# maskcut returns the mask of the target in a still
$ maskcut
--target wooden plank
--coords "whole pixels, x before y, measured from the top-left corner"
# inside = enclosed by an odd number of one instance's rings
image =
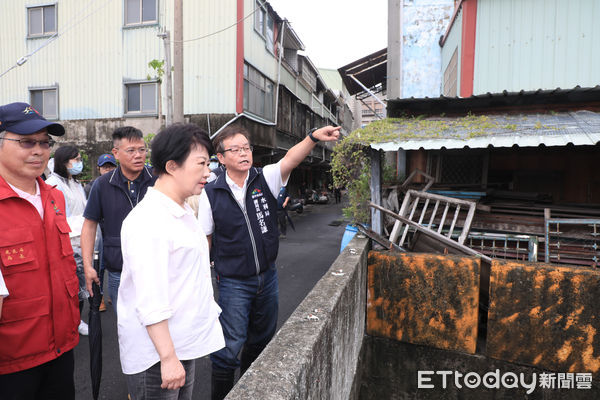
[[[446,203],[444,211],[438,228],[437,233],[441,233],[445,220],[449,207],[449,203]]]
[[[436,215],[439,204],[439,200],[436,200],[436,201],[431,217],[429,221],[428,228],[430,228],[430,230],[433,223],[435,216]]]
[[[423,233],[428,236],[432,237],[444,244],[462,252],[464,254],[478,256],[483,260],[491,263],[491,258],[488,257],[464,245],[447,238],[447,237],[425,227],[423,227],[415,222],[410,220],[395,213],[371,202],[369,205],[371,207],[376,208],[385,213],[393,217]]]
[[[377,204],[381,205],[381,160],[379,151],[371,150],[371,181],[370,185],[371,191],[371,200]],[[376,210],[372,210],[371,217],[371,225],[374,232],[381,234],[383,230],[382,214]]]
[[[450,228],[447,235],[448,238],[451,238],[452,233],[456,224],[457,219],[460,211],[460,205],[457,205],[457,207],[454,214],[453,220],[451,224]]]
[[[418,223],[421,224],[424,218],[430,199],[426,199],[426,201],[422,210]]]
[[[400,230],[402,226],[402,223],[398,220],[396,220],[391,233],[389,239],[391,242],[396,243],[398,239]],[[404,216],[408,207],[410,201],[411,195],[411,194],[407,192],[404,197],[403,202],[399,211],[400,215]]]
[[[463,229],[461,234],[459,237],[458,242],[463,245],[469,233],[471,226],[475,213],[476,208],[474,207],[470,207],[467,216],[463,225]]]
[[[413,216],[417,207],[419,200],[419,198],[415,196],[415,198],[413,202],[413,204],[410,215],[408,219],[412,221]],[[403,246],[405,240],[408,233],[409,226],[407,225],[406,225],[403,232],[401,239],[399,243],[400,246]]]

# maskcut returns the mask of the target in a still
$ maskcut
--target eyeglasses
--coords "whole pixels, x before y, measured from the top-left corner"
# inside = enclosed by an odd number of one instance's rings
[[[239,147],[234,147],[227,149],[223,150],[223,153],[229,151],[235,154],[241,155],[242,153],[243,152],[248,153],[253,151],[253,146],[251,145],[247,146]]]
[[[129,156],[133,156],[137,153],[142,154],[140,155],[145,155],[147,152],[148,151],[146,147],[141,147],[136,149],[134,148],[130,148],[122,150]]]
[[[30,149],[34,148],[36,144],[39,144],[40,148],[44,149],[48,149],[54,145],[55,141],[51,139],[38,140],[28,139],[14,139],[2,137],[1,140],[7,140],[11,141],[18,142],[22,148],[26,149]]]

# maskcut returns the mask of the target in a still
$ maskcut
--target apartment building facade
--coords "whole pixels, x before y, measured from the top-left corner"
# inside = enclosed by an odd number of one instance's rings
[[[79,145],[92,155],[110,150],[110,134],[117,126],[130,125],[138,127],[146,134],[159,132],[167,107],[166,83],[149,64],[152,60],[165,61],[165,44],[161,35],[170,31],[172,52],[174,3],[166,0],[112,0],[84,2],[73,0],[20,0],[0,3],[0,13],[8,18],[0,27],[3,55],[0,65],[0,102],[28,101],[49,119],[61,121],[68,130],[64,140]],[[310,127],[342,123],[343,105],[338,97],[333,96],[309,58],[301,54],[305,47],[286,19],[278,15],[266,0],[203,0],[183,3],[183,99],[185,120],[199,124],[213,135],[224,125],[235,122],[245,125],[251,133],[256,150],[255,159],[259,165],[276,160],[286,150],[303,138]],[[331,153],[331,145],[317,146],[307,163],[326,165]]]

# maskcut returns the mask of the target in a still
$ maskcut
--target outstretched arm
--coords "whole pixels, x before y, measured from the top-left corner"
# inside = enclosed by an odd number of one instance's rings
[[[308,135],[304,140],[292,147],[285,155],[281,162],[281,173],[282,181],[286,182],[292,170],[298,166],[310,153],[315,148],[316,144]],[[329,141],[334,141],[338,139],[340,135],[340,131],[341,127],[326,126],[318,129],[312,133],[314,138],[324,142]]]

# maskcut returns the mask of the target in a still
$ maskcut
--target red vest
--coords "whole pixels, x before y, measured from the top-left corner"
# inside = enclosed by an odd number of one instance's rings
[[[66,220],[64,198],[61,192],[38,179],[44,212],[43,222],[35,207],[26,200],[19,197],[0,176],[0,267],[9,295],[4,298],[0,322],[0,375],[25,370],[50,361],[75,347],[79,341],[78,326],[79,322],[78,295],[79,287],[69,234],[70,229]]]

